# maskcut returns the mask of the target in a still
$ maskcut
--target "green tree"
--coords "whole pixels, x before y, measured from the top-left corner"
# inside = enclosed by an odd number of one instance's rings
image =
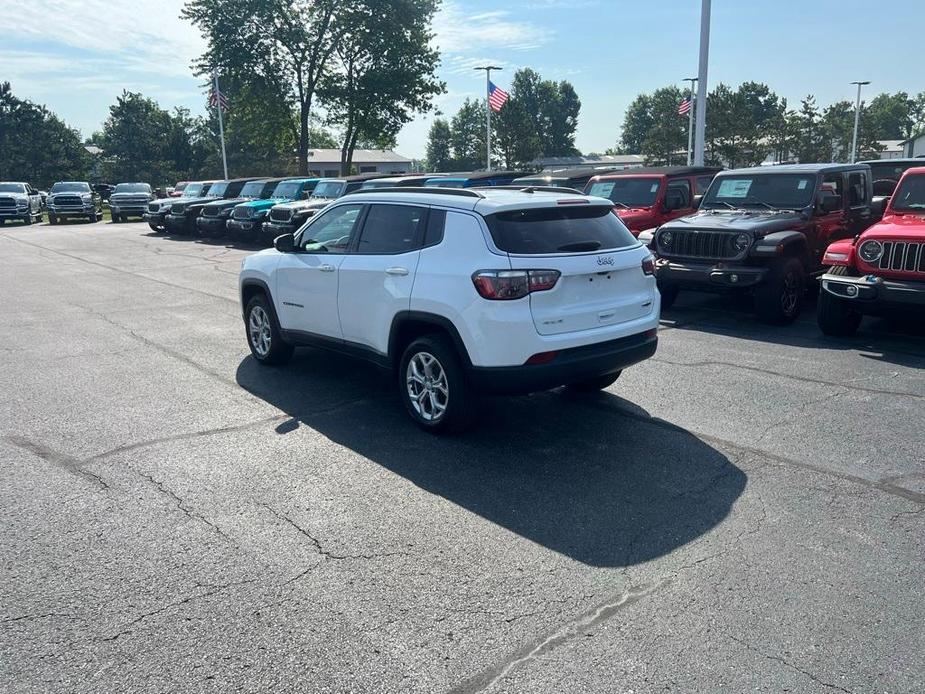
[[[341,167],[344,174],[350,171],[354,150],[360,140],[384,146],[392,145],[402,126],[411,120],[414,114],[429,111],[433,97],[445,91],[445,85],[434,76],[440,54],[430,45],[433,37],[430,27],[438,0],[354,0],[343,4],[334,22],[340,37],[334,51],[338,66],[326,75],[319,90],[327,109],[329,120],[342,128]]]
[[[473,100],[467,98],[452,119],[451,124],[451,144],[453,155],[453,167],[462,170],[475,170],[485,168],[486,164],[485,156],[486,152],[486,108],[483,100]]]
[[[786,101],[779,97],[765,84],[753,82],[744,82],[735,91],[721,83],[708,96],[708,111],[710,115],[706,126],[707,160],[712,164],[726,166],[730,168],[759,165],[776,147],[775,139],[780,136],[786,110]]]
[[[294,142],[297,147],[299,173],[308,172],[309,122],[314,98],[319,83],[331,64],[331,55],[341,39],[334,13],[351,4],[336,0],[187,0],[180,15],[199,28],[208,45],[207,50],[194,65],[197,74],[208,77],[214,68],[219,68],[223,79],[229,78],[240,85],[259,81],[263,92],[271,99],[297,112],[297,124]]]
[[[832,146],[828,139],[825,125],[813,95],[809,95],[801,100],[800,110],[789,115],[789,124],[792,134],[792,154],[801,162],[820,162],[829,161],[832,156]]]
[[[632,101],[625,114],[621,132],[620,144],[614,149],[614,153],[629,154],[638,154],[642,152],[644,144],[650,130],[654,124],[654,119],[652,111],[652,97],[648,94],[640,94]]]
[[[26,181],[41,187],[47,187],[57,180],[87,178],[90,160],[77,131],[69,127],[45,107],[14,97],[9,82],[1,82],[0,87],[0,180],[15,180]]]
[[[106,164],[104,178],[116,181],[143,181],[160,183],[169,179],[172,167],[167,157],[167,146],[171,142],[172,128],[171,115],[165,110],[161,109],[155,101],[139,93],[124,91],[109,109],[109,114],[96,141],[104,151]]]
[[[567,81],[555,82],[551,80],[544,80],[535,70],[524,68],[517,71],[513,78],[510,91],[510,99],[502,109],[502,113],[513,103],[518,103],[517,109],[525,112],[530,125],[524,134],[539,144],[539,154],[546,156],[566,156],[578,154],[574,141],[581,104],[573,86]]]
[[[863,109],[862,113],[865,118],[866,133],[872,140],[889,139],[904,139],[911,136],[915,121],[915,100],[910,98],[906,92],[898,92],[894,94],[881,93],[874,97]]]
[[[449,124],[444,118],[435,118],[429,131],[426,153],[427,169],[433,172],[442,172],[449,171],[452,159],[451,150],[451,129]]]
[[[524,105],[518,99],[510,99],[502,108],[500,112],[492,115],[493,139],[493,144],[499,153],[505,167],[511,170],[521,168],[543,153],[542,147],[539,137],[533,129],[533,122]]]

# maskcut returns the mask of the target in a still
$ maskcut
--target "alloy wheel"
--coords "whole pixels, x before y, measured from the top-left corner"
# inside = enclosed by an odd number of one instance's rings
[[[793,315],[798,304],[800,291],[800,282],[799,278],[795,272],[788,272],[784,278],[781,296],[781,308],[784,315],[789,316]]]
[[[440,362],[431,354],[427,352],[418,352],[409,360],[406,370],[406,379],[407,393],[413,409],[424,421],[435,422],[441,419],[445,414],[449,400],[449,393],[447,377],[444,369]]]
[[[265,309],[260,306],[254,306],[251,311],[248,323],[250,340],[255,352],[261,357],[265,357],[269,354],[271,347],[272,335],[270,319]]]

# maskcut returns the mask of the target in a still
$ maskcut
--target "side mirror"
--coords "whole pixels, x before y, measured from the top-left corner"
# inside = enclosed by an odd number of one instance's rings
[[[694,195],[692,205],[693,209],[699,209],[701,203],[703,198],[703,195]]]
[[[831,213],[840,210],[842,207],[842,196],[832,193],[824,193],[819,202],[819,208],[822,213]]]
[[[311,197],[312,191],[308,190],[303,190],[300,195],[299,198],[305,200],[309,199]]]
[[[666,212],[681,209],[683,206],[683,199],[681,195],[670,195],[665,198],[664,208]]]
[[[294,252],[295,248],[294,234],[288,233],[276,237],[274,241],[274,246],[277,251],[285,253]]]

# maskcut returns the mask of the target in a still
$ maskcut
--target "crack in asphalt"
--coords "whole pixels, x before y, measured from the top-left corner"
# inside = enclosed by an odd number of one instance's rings
[[[95,473],[82,467],[84,461],[74,457],[55,450],[45,445],[22,436],[14,435],[4,435],[2,439],[22,450],[30,452],[43,460],[62,469],[68,470],[76,475],[92,481],[103,490],[109,490],[110,486],[102,477]]]
[[[136,470],[137,474],[153,485],[158,491],[174,501],[178,509],[185,514],[188,518],[202,522],[228,541],[233,543],[232,537],[230,537],[215,524],[205,517],[189,508],[185,501],[171,489],[165,486],[163,482],[146,473]]]
[[[64,617],[70,619],[75,619],[81,621],[87,621],[82,618],[70,613],[49,612],[47,613],[28,615],[24,615],[13,617],[8,617],[0,619],[0,623],[5,624],[22,621],[28,621],[49,618]]]
[[[792,663],[780,656],[767,653],[743,640],[731,634],[726,634],[726,637],[744,647],[748,650],[762,656],[767,659],[778,662],[797,672],[802,674],[823,687],[840,691],[846,694],[854,694],[851,690],[845,688],[825,681],[812,673]]]
[[[617,597],[581,614],[547,636],[531,641],[517,649],[497,664],[470,678],[449,690],[449,694],[474,694],[485,691],[507,676],[514,668],[534,660],[554,650],[565,643],[606,621],[619,611],[631,605],[666,585],[668,581],[662,581],[652,584],[648,584],[624,592]]]
[[[149,618],[174,608],[182,606],[196,600],[218,594],[232,587],[254,583],[256,579],[247,579],[247,580],[211,585],[198,583],[194,586],[194,590],[200,588],[210,588],[204,592],[193,594],[140,615],[122,625],[117,632],[109,636],[96,639],[101,642],[109,642],[114,641],[127,634],[132,633],[132,627]]]
[[[752,444],[756,447],[773,431],[780,428],[797,421],[804,416],[808,408],[814,405],[818,405],[845,394],[848,392],[846,387],[842,386],[846,390],[828,393],[819,398],[805,401],[795,408],[787,408],[791,413],[784,417],[777,422],[769,424],[758,438]]]

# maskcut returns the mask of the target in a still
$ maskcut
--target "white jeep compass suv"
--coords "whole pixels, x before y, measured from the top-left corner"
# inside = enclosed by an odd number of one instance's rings
[[[460,430],[474,419],[478,393],[528,393],[564,385],[581,390],[602,389],[613,383],[626,367],[650,357],[656,350],[660,300],[653,274],[653,258],[620,221],[608,200],[544,188],[492,189],[395,188],[350,194],[336,201],[294,233],[278,237],[273,247],[244,259],[239,284],[248,344],[257,362],[280,365],[290,358],[296,345],[310,345],[355,355],[396,371],[400,396],[414,421],[428,431]]]

